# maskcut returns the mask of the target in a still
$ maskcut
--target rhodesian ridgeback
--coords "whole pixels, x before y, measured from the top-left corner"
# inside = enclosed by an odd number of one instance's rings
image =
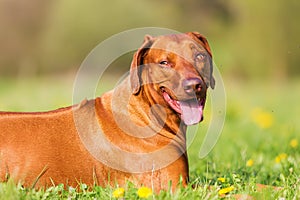
[[[122,81],[116,88],[93,100],[85,100],[76,105],[47,112],[0,112],[0,181],[5,181],[9,178],[21,182],[24,186],[41,187],[46,187],[53,184],[63,183],[73,187],[82,182],[90,185],[97,184],[102,186],[118,184],[123,185],[130,181],[136,184],[150,187],[157,191],[168,188],[171,181],[173,190],[179,183],[186,185],[188,181],[188,160],[186,152],[186,129],[188,125],[196,124],[202,121],[207,89],[214,88],[215,83],[212,73],[212,54],[206,38],[197,32],[190,32],[185,34],[164,35],[156,37],[146,36],[142,45],[133,56],[129,76]]]

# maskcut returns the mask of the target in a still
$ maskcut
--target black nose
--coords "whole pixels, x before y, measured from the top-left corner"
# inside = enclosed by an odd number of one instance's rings
[[[203,81],[201,79],[197,78],[189,78],[191,79],[187,79],[183,81],[183,86],[184,90],[187,94],[192,95],[200,93],[202,89],[203,85]]]

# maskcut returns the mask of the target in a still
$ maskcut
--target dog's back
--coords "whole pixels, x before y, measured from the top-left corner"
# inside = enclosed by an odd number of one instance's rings
[[[72,107],[68,107],[48,112],[22,113],[12,112],[0,112],[0,181],[3,181],[10,177],[16,180],[24,180],[27,186],[31,186],[39,179],[39,185],[51,185],[50,178],[54,177],[59,181],[66,183],[68,180],[64,177],[69,177],[70,184],[75,181],[71,179],[76,174],[84,174],[81,172],[87,170],[88,163],[93,160],[88,157],[85,149],[81,145],[74,125]],[[46,171],[50,176],[41,177]],[[72,165],[83,166],[74,168]],[[92,171],[88,174],[92,177]],[[89,166],[90,170],[92,170],[92,166]],[[60,169],[65,169],[62,173]]]

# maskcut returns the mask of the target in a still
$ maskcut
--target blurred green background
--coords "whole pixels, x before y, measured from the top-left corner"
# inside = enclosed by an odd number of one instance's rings
[[[221,136],[211,155],[214,177],[219,169],[221,176],[227,168],[230,173],[246,165],[247,159],[254,160],[254,167],[258,168],[259,183],[275,184],[280,173],[285,172],[289,174],[289,169],[278,168],[275,158],[282,153],[288,153],[289,141],[299,141],[300,85],[300,0],[267,0],[263,1],[259,0],[167,0],[163,1],[155,0],[113,0],[107,1],[97,0],[54,0],[50,1],[32,0],[27,1],[11,0],[0,0],[0,110],[23,111],[44,111],[72,104],[73,83],[81,63],[94,47],[114,34],[133,28],[146,27],[160,27],[172,29],[182,32],[197,31],[206,36],[212,48],[214,60],[223,78],[227,97],[227,108],[225,125]],[[192,177],[205,177],[210,178],[208,174],[202,175],[207,171],[206,167],[212,168],[208,160],[197,161],[200,146],[205,136],[211,114],[208,100],[204,121],[200,125],[200,130],[189,151],[192,162],[190,166]],[[129,69],[131,58],[128,54],[112,64],[116,65],[105,76],[98,95],[112,88],[123,73]],[[296,163],[300,160],[298,143],[294,150],[297,156]],[[143,38],[135,38],[142,43]],[[281,181],[274,185],[282,185]]]
[[[270,0],[263,1],[257,0],[246,1],[234,0],[212,0],[208,1],[198,0],[174,1],[168,0],[164,1],[154,0],[149,1],[127,0],[118,1],[114,0],[108,1],[96,0],[82,1],[78,0],[60,1],[48,1],[30,0],[25,2],[17,0],[0,0],[0,75],[21,77],[26,76],[48,75],[55,73],[63,74],[67,71],[76,71],[87,54],[99,43],[112,35],[131,28],[153,26],[174,29],[182,32],[197,31],[207,36],[213,50],[215,62],[224,76],[231,77],[235,79],[274,79],[281,81],[300,75],[300,28],[299,24],[300,14],[300,0],[279,0],[275,2]],[[123,67],[128,70],[127,62]],[[139,41],[143,38],[135,38]]]

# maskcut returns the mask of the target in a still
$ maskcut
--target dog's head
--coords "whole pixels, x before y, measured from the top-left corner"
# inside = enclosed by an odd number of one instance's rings
[[[139,94],[142,90],[155,101],[151,103],[156,103],[167,106],[175,113],[180,116],[186,125],[190,125],[198,123],[203,119],[203,109],[205,104],[207,88],[209,87],[214,88],[215,82],[212,73],[212,54],[208,43],[205,37],[196,32],[191,32],[184,34],[159,36],[157,37],[145,36],[144,42],[140,49],[135,54],[131,66],[130,78],[132,91],[135,95]]]

